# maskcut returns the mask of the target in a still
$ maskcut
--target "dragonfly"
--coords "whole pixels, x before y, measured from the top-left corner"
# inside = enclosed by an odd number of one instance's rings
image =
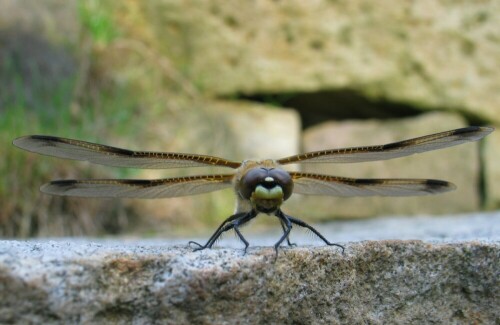
[[[144,168],[156,169],[216,166],[231,169],[230,173],[208,174],[158,179],[107,179],[55,180],[41,186],[40,192],[63,196],[114,198],[141,198],[150,199],[180,197],[233,188],[236,198],[235,213],[224,220],[204,245],[190,240],[189,245],[195,245],[195,251],[212,247],[223,233],[233,230],[245,246],[244,253],[246,253],[249,243],[239,230],[242,226],[261,214],[273,216],[279,220],[283,233],[274,246],[277,255],[278,249],[286,239],[288,246],[295,246],[290,241],[289,236],[293,226],[306,228],[321,239],[326,245],[339,247],[344,252],[344,246],[327,240],[316,228],[299,219],[284,213],[281,208],[283,203],[290,198],[293,193],[309,195],[321,195],[341,197],[366,196],[412,196],[438,194],[454,190],[456,186],[448,181],[433,179],[419,179],[397,178],[379,179],[351,178],[305,172],[285,170],[285,166],[293,164],[336,163],[357,163],[392,159],[449,147],[479,140],[493,132],[494,128],[481,126],[471,126],[382,145],[366,146],[323,150],[299,154],[275,160],[271,159],[235,161],[213,156],[188,153],[144,151],[135,151],[78,140],[45,135],[31,135],[18,138],[13,141],[14,145],[28,151],[44,155],[117,167]]]

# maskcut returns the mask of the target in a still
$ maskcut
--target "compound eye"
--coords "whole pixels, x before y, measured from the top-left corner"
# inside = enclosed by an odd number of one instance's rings
[[[250,199],[252,193],[259,184],[264,183],[268,175],[268,170],[261,168],[256,168],[248,171],[241,179],[239,183],[239,191],[243,198]]]
[[[282,169],[272,169],[268,171],[270,172],[268,177],[272,178],[274,183],[278,185],[282,188],[284,196],[283,199],[286,200],[290,197],[293,191],[293,182],[291,177],[289,173]]]

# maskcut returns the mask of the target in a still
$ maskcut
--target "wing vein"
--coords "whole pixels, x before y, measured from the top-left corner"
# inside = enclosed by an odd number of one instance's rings
[[[451,191],[455,189],[455,185],[447,181],[430,179],[360,179],[308,173],[292,172],[290,174],[294,182],[294,192],[299,194],[314,195],[323,195],[343,197],[366,196],[412,196],[436,194]]]
[[[205,155],[191,154],[168,152],[135,151],[93,143],[77,140],[50,136],[36,135],[32,135],[15,139],[13,144],[25,150],[45,155],[68,159],[84,161],[103,165],[119,167],[147,168],[156,169],[188,167],[216,166],[234,168],[240,167],[241,163],[217,157]]]
[[[482,127],[472,126],[469,127],[447,131],[383,145],[356,147],[325,150],[305,153],[283,158],[277,161],[281,164],[306,163],[351,163],[393,159],[418,153],[445,148],[461,144],[467,142],[479,140],[491,133],[494,129],[490,127]]]
[[[41,187],[41,191],[48,194],[65,196],[115,198],[165,198],[185,196],[206,193],[220,190],[228,188],[232,186],[233,174],[219,174],[215,175],[203,175],[180,177],[169,178],[153,180],[135,179],[97,179],[75,180],[57,180],[46,184]]]

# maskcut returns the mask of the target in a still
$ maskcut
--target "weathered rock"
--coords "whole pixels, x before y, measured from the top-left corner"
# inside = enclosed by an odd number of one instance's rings
[[[301,140],[301,130],[300,117],[296,111],[289,109],[277,109],[271,106],[241,101],[216,101],[210,108],[216,122],[225,124],[223,126],[228,134],[232,139],[234,154],[229,158],[234,160],[255,159],[277,159],[298,153]]]
[[[77,3],[73,1],[55,0],[28,2],[12,0],[2,0],[1,3],[2,10],[0,12],[0,29],[8,29],[17,30],[20,34],[27,33],[32,33],[40,37],[49,39],[53,42],[67,44],[77,45],[80,40],[78,37],[81,30],[80,21],[78,18],[78,13]]]
[[[65,96],[63,89],[67,89],[74,81],[77,70],[77,63],[73,56],[63,45],[76,45],[79,30],[76,3],[69,1],[53,0],[37,2],[27,2],[7,0],[2,0],[0,4],[0,66],[0,111],[13,106],[21,107],[30,110],[42,107],[46,110],[55,110],[54,106],[70,105],[70,96]]]
[[[134,36],[140,34],[156,47],[164,49],[175,64],[207,92],[218,95],[229,95],[241,93],[300,92],[348,88],[373,98],[383,98],[389,101],[409,103],[421,108],[425,107],[466,111],[473,115],[499,122],[500,89],[500,53],[499,36],[500,8],[497,2],[474,2],[469,3],[442,1],[413,3],[394,0],[379,6],[368,0],[343,2],[321,1],[266,1],[229,3],[217,0],[194,3],[174,0],[153,2],[120,2],[116,13],[121,16],[127,11],[137,24],[151,23],[139,31],[133,22],[122,27]]]
[[[335,216],[346,217],[362,217],[378,215],[403,214],[464,212],[478,209],[480,201],[479,184],[480,171],[478,143],[470,143],[455,147],[392,160],[351,164],[343,164],[303,165],[306,171],[358,178],[426,178],[447,180],[457,185],[458,189],[452,192],[434,196],[406,197],[376,197],[342,198],[315,196],[299,196],[288,206],[291,214],[325,219],[327,212]],[[384,144],[462,127],[466,125],[462,118],[454,114],[446,113],[431,113],[412,118],[381,121],[374,120],[360,121],[328,122],[306,130],[304,137],[304,151],[313,151],[325,149]]]
[[[500,320],[499,302],[500,250],[498,227],[489,227],[489,235],[484,233],[486,224],[498,225],[499,214],[447,218],[439,227],[438,219],[400,220],[407,233],[428,222],[434,227],[427,227],[431,238],[449,238],[452,229],[479,229],[483,234],[478,241],[449,241],[388,240],[345,243],[346,250],[343,256],[337,248],[323,247],[283,248],[276,261],[273,248],[252,247],[245,256],[241,249],[223,248],[194,252],[185,246],[174,246],[161,241],[122,242],[75,240],[0,241],[0,323],[40,323],[49,324],[80,323],[117,323],[220,324],[231,323],[248,324],[279,323],[283,324],[424,323],[495,324]],[[392,234],[397,237],[399,220],[380,221],[393,224]],[[350,227],[362,232],[362,223],[351,223]],[[375,228],[372,233],[381,233]]]

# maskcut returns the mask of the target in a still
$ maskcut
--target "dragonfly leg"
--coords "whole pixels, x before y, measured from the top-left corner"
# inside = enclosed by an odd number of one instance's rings
[[[294,243],[291,243],[289,238],[289,234],[286,238],[288,246],[293,247],[298,246]],[[280,222],[283,232],[286,233],[286,227],[284,222],[281,218],[280,221]]]
[[[196,248],[192,251],[197,251],[202,250],[207,248],[211,248],[216,241],[224,232],[229,230],[233,228],[235,226],[234,225],[230,223],[226,223],[221,227],[219,227],[216,231],[209,239],[205,245],[201,245],[201,244],[194,241],[189,241],[188,245],[194,244],[200,246]]]
[[[342,253],[344,253],[345,247],[339,244],[330,242],[313,227],[310,225],[299,219],[292,217],[288,215],[284,214],[285,217],[292,223],[310,230],[327,244],[327,245],[332,246],[336,246],[342,249]]]
[[[242,235],[238,228],[241,224],[242,225],[247,222],[253,218],[257,215],[255,211],[248,212],[244,212],[233,215],[226,219],[217,229],[214,233],[209,239],[205,245],[202,245],[196,242],[192,241],[188,243],[189,245],[194,244],[200,246],[196,248],[195,247],[194,251],[202,250],[207,248],[211,248],[220,236],[225,232],[231,229],[235,229],[236,232],[240,239],[244,242],[245,246],[245,253],[249,244],[246,240]]]
[[[211,247],[213,244],[221,234],[225,231],[229,230],[230,229],[224,230],[222,229],[230,222],[238,218],[245,216],[247,214],[245,211],[244,213],[240,213],[232,215],[222,222],[222,223],[217,229],[214,233],[209,239],[205,245],[202,245],[194,241],[189,241],[188,245],[194,244],[200,246],[193,251],[195,251],[200,250]]]
[[[276,254],[276,259],[278,255],[278,249],[282,242],[286,239],[287,239],[292,228],[292,224],[287,215],[286,215],[280,210],[278,210],[275,215],[279,218],[284,228],[284,233],[282,236],[274,246]]]
[[[245,245],[244,252],[244,254],[246,254],[249,244],[248,242],[241,233],[239,229],[239,226],[241,226],[257,216],[257,212],[253,210],[252,210],[242,217],[237,219],[232,222],[233,227],[236,233]]]
[[[238,225],[234,225],[234,227],[233,227],[235,231],[238,236],[242,241],[245,245],[244,251],[244,255],[246,254],[247,250],[247,249],[249,245],[248,241],[244,238],[239,229]],[[242,225],[244,223],[243,221]],[[245,221],[246,222],[249,220]]]

